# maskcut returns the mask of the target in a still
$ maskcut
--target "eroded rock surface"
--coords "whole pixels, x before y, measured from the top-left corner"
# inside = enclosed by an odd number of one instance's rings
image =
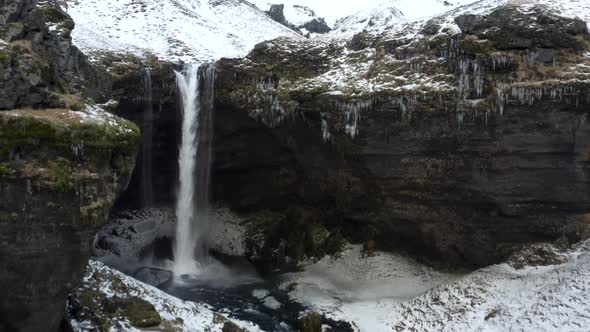
[[[3,1],[0,11],[0,252],[2,258],[0,262],[0,282],[3,286],[0,292],[0,331],[56,331],[63,317],[64,302],[68,293],[82,278],[86,264],[91,254],[93,239],[97,229],[105,223],[116,198],[127,186],[133,169],[140,136],[138,128],[130,122],[110,114],[94,103],[106,100],[110,93],[110,80],[105,72],[93,67],[71,43],[70,33],[74,26],[70,17],[51,2],[24,0]]]
[[[407,31],[379,35],[361,34],[348,43],[341,42],[276,40],[260,44],[244,59],[223,59],[217,64],[216,115],[219,120],[216,130],[216,159],[214,171],[215,196],[246,212],[268,209],[282,214],[289,207],[301,230],[313,219],[359,243],[374,240],[379,248],[407,248],[427,256],[463,264],[484,265],[498,262],[525,243],[554,240],[564,235],[571,243],[589,236],[587,214],[590,210],[590,126],[587,121],[590,104],[588,33],[584,21],[562,17],[546,8],[505,6],[484,17],[460,16],[457,21],[464,32],[454,35],[450,29],[425,29],[429,32],[409,39]],[[503,17],[501,34],[482,28]],[[541,40],[531,37],[534,29],[548,37]],[[288,242],[288,231],[281,236]]]

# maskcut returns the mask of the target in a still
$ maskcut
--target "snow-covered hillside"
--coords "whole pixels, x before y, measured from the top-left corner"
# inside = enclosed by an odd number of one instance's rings
[[[75,19],[76,27],[73,33],[74,43],[87,53],[91,54],[104,50],[125,51],[140,55],[148,51],[166,59],[190,61],[206,61],[224,57],[234,57],[246,55],[256,43],[282,36],[302,38],[299,34],[272,20],[263,10],[268,10],[274,0],[251,0],[252,4],[244,0],[101,0],[68,0],[68,13]],[[362,4],[366,8],[354,14],[340,19],[337,15],[349,12],[360,6],[358,2],[345,1],[340,4],[330,1],[311,4],[306,0],[279,1],[285,4],[284,16],[291,24],[298,26],[320,17],[325,17],[328,24],[335,28],[329,35],[335,37],[349,37],[364,30],[376,33],[387,31],[396,34],[402,31],[416,33],[427,20],[438,15],[444,26],[456,29],[453,18],[464,13],[482,14],[508,3],[527,5],[542,4],[559,11],[566,16],[577,16],[590,22],[590,0],[570,0],[557,2],[550,0],[426,0],[422,1],[406,0],[375,0]]]
[[[516,270],[506,264],[492,266],[462,276],[437,272],[401,256],[393,254],[378,253],[373,257],[363,258],[360,247],[352,247],[336,258],[325,258],[306,267],[304,272],[295,273],[286,278],[284,285],[296,285],[290,293],[292,297],[333,318],[350,321],[359,331],[383,332],[388,331],[587,331],[590,320],[590,250],[588,243],[566,254],[568,260],[565,264],[542,267],[528,267],[522,270]]]
[[[333,33],[331,34],[341,36],[351,36],[365,30],[372,33],[379,33],[398,24],[405,22],[406,19],[400,10],[387,4],[380,4],[378,6],[364,10],[336,22]]]
[[[384,32],[392,37],[414,38],[419,36],[422,29],[428,21],[434,18],[436,22],[443,29],[448,29],[457,33],[461,32],[460,31],[454,20],[458,16],[465,14],[485,15],[497,8],[504,5],[514,5],[522,11],[528,11],[535,6],[543,6],[547,9],[557,13],[562,16],[582,19],[590,25],[590,1],[584,0],[563,0],[558,2],[551,0],[482,0],[473,2],[469,0],[460,0],[464,2],[472,2],[468,4],[459,6],[454,9],[441,14],[434,15],[411,21],[406,24],[400,24],[389,27]],[[409,0],[400,0],[404,2]]]
[[[274,21],[256,7],[242,0],[77,0],[68,2],[68,12],[77,23],[73,33],[74,43],[87,53],[92,54],[98,51],[106,50],[130,52],[139,55],[149,51],[165,59],[201,62],[219,58],[243,56],[259,42],[282,36],[302,38],[289,29]]]
[[[403,30],[407,32],[415,32],[430,19],[434,17],[440,18],[442,24],[459,32],[454,23],[454,18],[464,13],[485,14],[502,5],[511,4],[519,5],[523,8],[536,5],[543,5],[568,17],[578,17],[590,23],[590,1],[584,0],[567,0],[563,1],[541,0],[482,0],[478,1],[468,0],[423,0],[419,1],[411,0],[385,0],[373,6],[360,11],[352,15],[337,21],[331,35],[338,37],[348,37],[365,30],[375,34],[385,31],[398,32]]]

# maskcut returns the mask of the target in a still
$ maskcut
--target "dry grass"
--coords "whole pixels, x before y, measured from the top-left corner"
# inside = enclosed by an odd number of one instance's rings
[[[33,52],[32,51],[32,41],[28,40],[18,40],[11,42],[12,49],[18,50],[25,51],[29,53]]]
[[[5,117],[27,117],[47,121],[53,124],[61,126],[78,125],[82,122],[82,118],[78,112],[72,112],[71,110],[63,108],[47,109],[42,109],[22,108],[9,111],[0,111],[0,118]]]

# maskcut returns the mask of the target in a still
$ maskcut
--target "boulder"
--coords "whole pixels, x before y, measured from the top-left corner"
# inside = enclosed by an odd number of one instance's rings
[[[303,28],[310,32],[310,33],[323,34],[329,33],[332,30],[327,24],[323,18],[315,18],[303,24],[302,28]]]
[[[284,4],[272,4],[269,10],[265,12],[272,18],[272,19],[281,24],[288,26],[288,23],[284,15]]]

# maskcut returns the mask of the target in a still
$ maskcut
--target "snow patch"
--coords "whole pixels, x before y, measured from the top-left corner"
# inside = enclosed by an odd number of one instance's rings
[[[478,270],[468,274],[454,274],[438,272],[399,255],[378,253],[373,257],[364,257],[359,246],[351,246],[337,258],[327,258],[305,265],[304,272],[289,274],[281,287],[296,287],[289,293],[291,297],[332,318],[351,322],[357,331],[383,332],[392,330],[443,331],[553,331],[558,330],[585,331],[590,322],[590,241],[567,253],[568,260],[566,264],[540,267],[529,267],[522,270],[516,270],[505,263]]]

